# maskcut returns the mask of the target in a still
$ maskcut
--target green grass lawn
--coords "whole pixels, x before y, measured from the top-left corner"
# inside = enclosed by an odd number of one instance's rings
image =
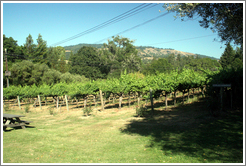
[[[205,102],[201,101],[183,106],[176,107],[171,107],[166,111],[164,106],[158,106],[155,110],[155,117],[136,117],[135,107],[124,107],[120,110],[116,109],[106,109],[100,112],[93,111],[91,115],[87,117],[83,115],[82,109],[67,112],[65,107],[62,112],[53,115],[49,115],[49,111],[44,107],[42,111],[31,110],[28,114],[23,110],[13,109],[7,112],[11,114],[21,114],[26,116],[22,120],[34,121],[26,129],[16,128],[7,128],[7,132],[3,132],[3,163],[243,163],[243,116],[242,109],[237,110],[229,116],[225,116],[218,118],[211,117],[207,110]]]

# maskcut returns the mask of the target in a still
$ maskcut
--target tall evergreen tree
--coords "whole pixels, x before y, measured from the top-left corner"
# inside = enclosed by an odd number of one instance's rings
[[[224,70],[226,68],[231,68],[232,66],[231,67],[233,60],[234,62],[235,56],[235,52],[231,45],[229,44],[231,43],[227,43],[226,46],[225,50],[222,55],[220,59],[220,63]]]
[[[35,49],[34,60],[32,61],[37,62],[45,62],[45,60],[47,57],[48,48],[47,47],[46,41],[43,40],[41,34],[39,34],[37,40],[37,45]]]
[[[26,39],[26,42],[24,46],[24,52],[25,56],[31,59],[35,58],[34,57],[35,49],[36,45],[34,44],[33,39],[30,33]]]

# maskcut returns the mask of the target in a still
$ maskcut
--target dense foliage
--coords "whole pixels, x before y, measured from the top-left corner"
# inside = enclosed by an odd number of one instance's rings
[[[243,44],[243,3],[169,3],[171,4],[166,4],[163,6],[166,10],[176,12],[176,17],[180,17],[183,21],[185,17],[190,18],[197,17],[195,16],[200,16],[199,20],[200,26],[204,27],[205,28],[210,28],[212,31],[217,32],[222,41],[224,41],[227,43],[233,41],[237,44],[242,46]]]
[[[116,79],[116,78],[99,81],[92,81],[73,83],[68,84],[64,82],[53,84],[42,84],[38,86],[35,84],[28,86],[27,85],[21,86],[12,86],[3,89],[3,95],[4,99],[10,99],[15,98],[19,96],[27,98],[36,98],[38,94],[46,97],[51,96],[57,97],[58,96],[68,95],[72,97],[83,98],[89,95],[97,95],[100,89],[105,93],[120,95],[124,94],[128,94],[137,92],[138,95],[148,93],[151,88],[153,92],[162,91],[169,93],[177,90],[184,91],[191,88],[195,88],[203,86],[207,84],[206,79],[208,75],[204,73],[194,71],[189,69],[186,69],[179,73],[175,71],[169,74],[160,73],[156,75],[150,76],[144,76],[143,74],[139,73],[122,74],[120,78]]]
[[[27,36],[25,46],[18,46],[16,41],[11,37],[3,36],[3,51],[6,47],[8,53],[3,53],[8,59],[8,70],[12,72],[9,78],[10,87],[4,89],[3,93],[4,99],[11,99],[17,96],[28,98],[32,98],[38,95],[55,97],[67,94],[71,97],[86,99],[88,95],[97,95],[102,89],[105,99],[112,94],[115,98],[117,94],[121,100],[123,94],[128,95],[137,94],[138,99],[145,96],[152,88],[154,98],[158,98],[161,94],[165,96],[172,92],[180,91],[185,93],[194,88],[203,88],[206,84],[207,94],[213,98],[216,98],[219,92],[211,85],[221,83],[227,83],[232,85],[232,95],[236,97],[237,101],[242,101],[243,95],[243,51],[242,47],[234,50],[228,42],[226,48],[219,61],[208,58],[201,58],[201,56],[185,56],[170,54],[166,55],[165,58],[155,58],[149,62],[142,62],[131,39],[116,36],[103,45],[103,48],[96,48],[88,46],[83,46],[74,54],[70,51],[70,62],[65,62],[65,49],[59,46],[48,48],[40,33],[35,45],[31,35]],[[4,76],[3,85],[6,87],[6,76]],[[6,63],[3,63],[3,73],[6,69]]]

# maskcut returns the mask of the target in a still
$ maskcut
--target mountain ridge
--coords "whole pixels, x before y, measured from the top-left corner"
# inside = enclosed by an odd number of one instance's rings
[[[179,53],[182,56],[198,56],[202,58],[209,58],[214,60],[218,60],[217,58],[211,57],[210,56],[197,54],[186,52],[181,51],[170,48],[158,48],[150,46],[135,46],[138,51],[138,53],[139,57],[143,60],[151,60],[154,58],[162,58],[166,57],[170,54],[174,54],[176,57]],[[69,59],[70,54],[71,50],[73,53],[77,53],[77,52],[81,47],[86,46],[91,46],[99,49],[103,47],[103,44],[97,44],[79,43],[81,44],[67,46],[63,46],[66,51],[66,59]]]

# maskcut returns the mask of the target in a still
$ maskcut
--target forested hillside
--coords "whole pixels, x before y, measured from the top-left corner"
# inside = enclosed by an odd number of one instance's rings
[[[169,56],[167,55],[174,54],[175,56],[179,55],[184,56],[197,56],[203,58],[209,58],[215,60],[216,60],[216,58],[205,55],[203,55],[191,53],[175,50],[171,48],[157,48],[150,46],[136,46],[137,51],[138,49],[138,54],[137,54],[141,59],[145,61],[149,61],[153,59],[154,58],[165,58]],[[66,59],[68,60],[70,56],[70,52],[77,53],[79,49],[83,47],[84,46],[91,46],[97,48],[103,48],[103,44],[86,44],[85,43],[81,44],[68,46],[63,47],[66,51]]]

